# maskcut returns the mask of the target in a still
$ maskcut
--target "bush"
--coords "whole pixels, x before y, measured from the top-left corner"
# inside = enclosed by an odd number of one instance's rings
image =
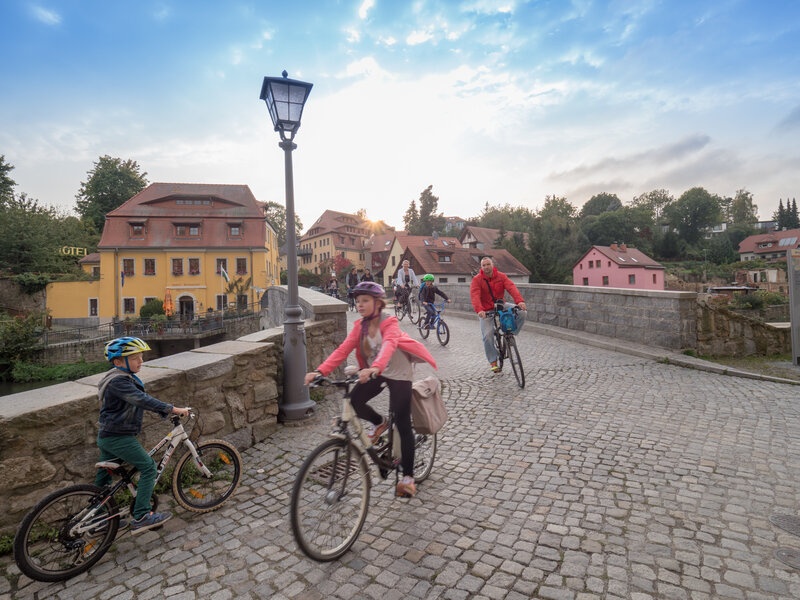
[[[165,314],[162,300],[155,298],[157,299],[152,299],[143,305],[140,310],[140,318],[149,318],[155,315],[163,315]]]
[[[11,380],[22,383],[40,381],[71,381],[109,370],[109,362],[88,362],[83,361],[73,364],[44,366],[20,361],[14,363],[11,372]]]
[[[757,293],[753,293],[751,294],[737,294],[734,299],[734,304],[737,308],[754,309],[759,309],[764,307],[764,300],[762,296]]]
[[[27,272],[12,277],[11,279],[18,284],[25,294],[30,295],[45,289],[47,284],[51,282],[50,276],[44,274]]]
[[[43,324],[46,313],[42,311],[33,311],[24,317],[17,317],[0,322],[0,364],[9,365],[18,361],[28,360],[40,347],[40,337],[44,328]]]
[[[765,290],[760,290],[754,293],[761,297],[765,306],[780,305],[787,304],[790,300],[785,296],[776,292],[769,292]]]

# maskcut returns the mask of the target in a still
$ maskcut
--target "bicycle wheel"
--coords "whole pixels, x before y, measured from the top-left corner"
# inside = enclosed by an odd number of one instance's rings
[[[398,321],[402,321],[405,315],[405,304],[396,300],[395,305],[395,316],[397,317]]]
[[[119,517],[116,503],[113,498],[106,498],[103,504],[103,488],[88,484],[78,484],[54,492],[43,499],[26,515],[16,533],[13,544],[14,559],[21,572],[36,581],[51,582],[64,580],[84,572],[100,560],[112,545],[119,527]],[[92,508],[97,508],[97,512],[85,521],[81,521]]]
[[[501,333],[496,330],[494,334],[494,341],[495,347],[498,356],[497,361],[498,366],[502,369],[506,352],[505,351],[504,339]]]
[[[443,320],[439,319],[436,330],[437,336],[439,342],[442,346],[446,346],[449,341],[450,335],[449,329],[447,325]]]
[[[420,304],[417,300],[409,300],[408,305],[409,319],[413,324],[417,324],[420,322],[422,314],[422,308]]]
[[[423,323],[423,319],[420,319],[418,323],[418,330],[420,335],[423,339],[427,339],[429,335],[430,331]]]
[[[201,442],[195,445],[200,461],[211,473],[210,477],[206,476],[195,461],[191,452],[186,452],[179,461],[173,473],[172,486],[173,495],[180,505],[193,512],[204,513],[216,509],[226,502],[239,486],[242,476],[241,458],[235,447],[227,441],[215,439]]]
[[[525,375],[517,345],[513,335],[508,335],[506,338],[506,352],[513,371],[519,386],[524,389],[525,383]]]
[[[432,434],[428,435],[420,434],[415,432],[415,445],[414,476],[415,482],[421,482],[428,478],[432,470],[437,447],[437,434]]]
[[[297,474],[292,491],[290,514],[292,529],[297,544],[306,555],[317,561],[331,561],[343,555],[357,539],[367,516],[371,484],[368,461],[355,444],[341,439],[331,439],[318,446],[305,461]]]

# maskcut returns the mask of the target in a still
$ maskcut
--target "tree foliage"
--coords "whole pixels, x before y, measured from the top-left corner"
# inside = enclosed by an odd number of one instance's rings
[[[83,219],[92,223],[98,232],[102,232],[105,224],[105,215],[118,207],[144,189],[148,184],[145,173],[141,171],[137,162],[129,159],[125,161],[105,155],[99,158],[88,173],[87,181],[81,183],[80,189],[76,196],[77,211]]]
[[[5,156],[0,154],[0,204],[4,203],[5,201],[10,200],[13,195],[16,182],[9,177],[9,172],[15,168],[5,161]]]
[[[798,214],[797,204],[795,199],[789,200],[788,197],[785,209],[781,198],[779,201],[779,205],[778,209],[773,215],[773,220],[776,221],[778,229],[793,229],[800,228],[800,217]]]
[[[44,319],[47,314],[42,311],[31,311],[26,316],[11,318],[4,314],[0,314],[0,372],[7,373],[13,363],[30,359],[41,346],[40,338],[43,331]]]
[[[595,215],[601,215],[602,213],[616,211],[622,208],[622,203],[616,194],[612,194],[604,192],[593,196],[585,203],[580,212],[579,217],[582,219],[588,216]]]
[[[531,281],[545,283],[572,283],[572,266],[591,245],[581,230],[575,215],[576,209],[565,197],[547,196],[543,207],[537,214],[531,234],[529,245],[530,255],[524,263],[531,271]]]
[[[523,206],[515,207],[507,203],[504,205],[490,206],[487,202],[482,212],[475,221],[476,226],[493,229],[502,229],[506,231],[512,231],[529,232],[533,226],[536,216],[534,212]]]
[[[283,247],[286,243],[287,233],[287,219],[285,206],[279,203],[269,201],[264,204],[263,208],[266,220],[275,232],[278,237],[278,243],[279,247]],[[303,226],[299,217],[295,213],[295,233],[296,239],[299,239]]]
[[[665,212],[670,227],[676,229],[681,238],[689,244],[694,245],[702,238],[705,229],[719,223],[722,217],[719,198],[711,194],[702,187],[695,187],[683,193],[677,201],[669,205]]]
[[[674,198],[666,189],[656,189],[638,196],[634,196],[631,205],[635,207],[640,207],[649,211],[654,222],[658,224],[662,221],[664,211],[670,204],[674,202]]]
[[[753,201],[753,194],[744,189],[738,189],[730,204],[730,207],[727,216],[727,222],[734,224],[755,224],[758,220],[758,211]]]
[[[438,206],[438,197],[432,194],[432,185],[429,185],[421,194],[419,200],[419,210],[414,199],[411,203],[404,216],[404,220],[405,228],[408,234],[413,235],[430,236],[435,231],[441,232],[444,229],[445,221],[443,214],[437,212]]]

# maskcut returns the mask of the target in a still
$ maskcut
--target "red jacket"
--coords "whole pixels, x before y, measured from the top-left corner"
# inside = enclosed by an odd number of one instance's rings
[[[494,309],[494,304],[487,285],[491,286],[491,293],[497,301],[502,301],[507,290],[516,304],[522,303],[524,300],[514,283],[503,273],[499,271],[495,266],[491,277],[487,277],[482,270],[472,279],[470,293],[472,305],[476,313],[483,311],[489,311]]]
[[[366,361],[362,355],[360,345],[361,319],[356,321],[353,328],[344,341],[317,369],[321,373],[326,376],[347,358],[351,352],[355,350],[358,363],[360,368],[375,367],[382,373],[388,364],[393,353],[398,349],[407,352],[412,362],[427,362],[437,369],[435,361],[423,344],[413,339],[399,328],[397,317],[383,315],[380,319],[380,328],[382,339],[382,344],[375,361],[371,365],[367,365]]]

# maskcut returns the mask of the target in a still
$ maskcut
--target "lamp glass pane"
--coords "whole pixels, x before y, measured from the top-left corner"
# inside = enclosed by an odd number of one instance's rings
[[[276,102],[285,102],[289,100],[289,90],[290,86],[288,84],[276,82],[272,82],[271,86],[272,92]]]
[[[306,88],[302,86],[290,86],[289,95],[289,101],[293,103],[298,103],[302,105],[305,99],[306,95]]]

